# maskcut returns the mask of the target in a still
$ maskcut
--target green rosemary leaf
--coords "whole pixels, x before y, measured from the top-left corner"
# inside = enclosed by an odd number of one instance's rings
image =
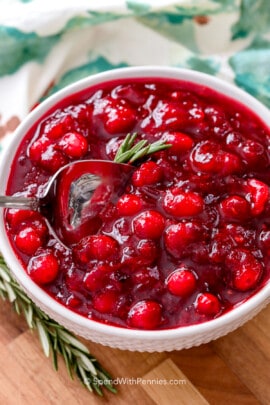
[[[21,310],[19,305],[17,301],[14,301],[13,303],[15,311],[19,316],[21,314]]]
[[[30,329],[33,329],[34,325],[33,324],[33,306],[29,304],[28,306],[23,309],[25,318]]]
[[[56,350],[52,350],[52,354],[53,366],[55,371],[58,371],[58,363],[57,352]]]
[[[5,280],[3,280],[3,283],[6,289],[6,291],[8,298],[11,303],[15,301],[16,299],[16,294],[11,285]]]
[[[173,145],[169,144],[168,144],[163,141],[157,141],[157,142],[150,144],[150,145],[149,149],[148,154],[150,154],[163,150],[170,148]]]
[[[38,333],[43,350],[46,357],[49,357],[50,353],[50,348],[51,346],[47,330],[45,328],[41,322],[40,320],[36,320],[36,324]]]
[[[132,163],[137,160],[143,157],[148,154],[148,153],[150,146],[151,145],[148,145],[146,146],[134,154],[132,158],[131,158],[129,162]]]
[[[78,358],[78,361],[85,370],[88,371],[94,375],[97,375],[97,371],[90,359],[90,358],[81,352],[75,349],[71,352]]]
[[[84,369],[81,365],[78,364],[78,371],[79,371],[78,375],[80,379],[84,386],[85,385],[88,389],[88,390],[92,392],[93,390],[88,377]]]
[[[132,157],[132,153],[129,151],[125,151],[127,152],[123,152],[120,156],[119,154],[119,157],[114,159],[115,162],[120,163],[124,163],[129,162],[130,158]]]
[[[7,273],[4,266],[3,267],[3,262],[1,261],[2,266],[0,266],[0,276],[2,280],[7,282],[8,284],[11,280],[11,279],[9,275]]]
[[[60,341],[61,353],[63,356],[66,366],[70,379],[73,379],[73,375],[70,361],[67,353],[66,350],[64,343]]]
[[[117,162],[118,162],[118,158],[122,155],[128,150],[132,147],[137,136],[137,135],[135,132],[133,135],[129,133],[121,144],[117,152],[114,160]]]
[[[99,378],[99,379],[103,381],[103,385],[110,391],[115,394],[117,393],[117,389],[112,385],[111,380],[112,382],[112,377],[108,372],[102,370],[102,367],[101,368],[102,371],[98,370],[97,374]]]
[[[135,144],[136,136],[137,138],[137,133],[132,134],[134,135],[128,134],[125,138],[119,148],[116,154],[114,161],[118,163],[132,163],[141,158],[145,156],[171,147],[171,145],[162,140],[157,141],[151,144],[146,141],[148,140],[141,140]]]
[[[89,354],[89,351],[87,347],[82,343],[74,336],[70,333],[69,332],[62,329],[59,329],[58,332],[60,338],[67,343],[72,346],[78,349],[82,352],[88,354]]]
[[[95,391],[99,396],[103,396],[102,389],[101,391],[100,385],[96,380],[92,380],[91,383],[92,386]]]

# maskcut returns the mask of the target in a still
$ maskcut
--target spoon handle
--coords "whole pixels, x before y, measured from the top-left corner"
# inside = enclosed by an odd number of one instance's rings
[[[26,197],[12,196],[0,196],[0,207],[17,209],[21,209],[38,210],[39,206],[39,202],[37,198]]]

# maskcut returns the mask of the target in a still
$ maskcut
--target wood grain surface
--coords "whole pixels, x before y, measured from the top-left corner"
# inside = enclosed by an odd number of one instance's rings
[[[64,364],[60,362],[59,372],[54,371],[50,360],[45,358],[36,335],[28,330],[24,321],[13,312],[10,304],[0,301],[0,357],[1,361],[0,378],[0,405],[42,405],[53,404],[76,405],[93,404],[142,405],[166,405],[170,404],[197,405],[211,404],[216,405],[243,405],[270,404],[270,306],[264,310],[255,318],[236,331],[218,340],[202,346],[186,350],[161,353],[138,353],[113,349],[89,342],[87,344],[90,350],[107,369],[119,380],[118,391],[116,395],[106,392],[104,398],[100,398],[84,389],[78,381],[69,379]]]

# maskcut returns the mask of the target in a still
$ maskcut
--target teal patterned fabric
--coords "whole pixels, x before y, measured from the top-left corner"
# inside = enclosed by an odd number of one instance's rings
[[[208,73],[234,83],[256,97],[270,108],[270,7],[269,0],[187,0],[177,1],[155,0],[101,0],[97,1],[81,0],[69,0],[56,2],[40,0],[0,0],[0,140],[6,139],[6,135],[13,132],[15,126],[38,102],[59,89],[79,79],[98,72],[124,66],[147,65],[151,64],[184,67]]]

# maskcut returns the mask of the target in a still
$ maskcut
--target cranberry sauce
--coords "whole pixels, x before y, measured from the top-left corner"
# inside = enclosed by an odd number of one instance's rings
[[[200,85],[168,79],[126,79],[107,83],[86,90],[60,102],[45,115],[26,135],[19,148],[11,170],[7,190],[8,194],[30,195],[41,194],[45,184],[55,171],[67,163],[79,159],[113,159],[127,132],[137,132],[138,140],[145,139],[151,142],[162,139],[171,144],[170,148],[141,160],[124,192],[115,203],[106,206],[97,219],[98,227],[69,248],[63,247],[48,230],[45,219],[39,213],[19,210],[8,210],[6,214],[7,231],[14,250],[30,277],[48,293],[65,306],[91,319],[128,328],[161,329],[200,323],[217,317],[250,297],[268,281],[270,259],[270,211],[269,130],[251,111],[234,101]]]

